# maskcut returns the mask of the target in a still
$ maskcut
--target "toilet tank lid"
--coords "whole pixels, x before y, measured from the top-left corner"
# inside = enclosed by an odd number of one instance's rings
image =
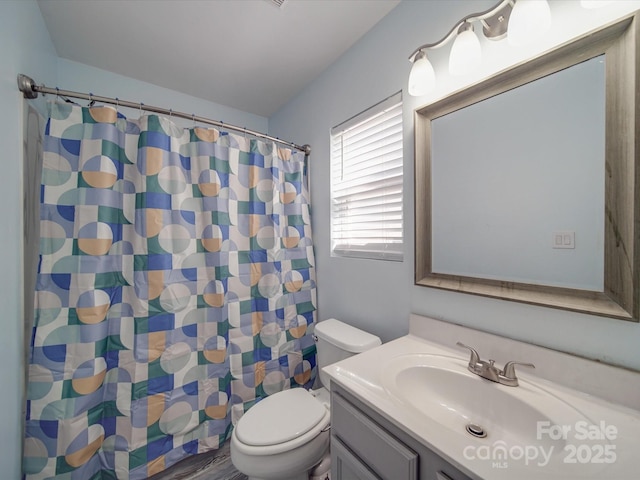
[[[332,318],[317,323],[314,330],[316,335],[321,338],[348,352],[359,353],[370,349],[381,344],[380,338],[376,336],[340,321],[334,318]]]

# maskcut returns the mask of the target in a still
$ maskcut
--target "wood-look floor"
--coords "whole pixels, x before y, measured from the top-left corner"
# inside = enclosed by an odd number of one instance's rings
[[[193,456],[178,463],[165,471],[153,476],[148,480],[247,480],[247,476],[237,471],[234,467],[231,461],[229,447],[230,447],[228,440],[221,448],[215,451]]]

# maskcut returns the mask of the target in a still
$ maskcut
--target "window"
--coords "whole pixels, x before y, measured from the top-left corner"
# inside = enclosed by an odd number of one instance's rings
[[[354,117],[333,128],[331,132],[331,246],[333,255],[402,261],[403,247],[402,215],[403,203],[402,193],[403,155],[402,96],[398,93]]]

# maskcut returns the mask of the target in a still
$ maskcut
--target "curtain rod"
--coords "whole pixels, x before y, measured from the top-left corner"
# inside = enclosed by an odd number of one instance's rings
[[[146,111],[193,120],[195,122],[208,124],[265,139],[287,146],[305,153],[305,155],[309,155],[311,151],[311,146],[307,144],[300,145],[282,140],[278,138],[242,127],[203,117],[154,106],[149,106],[143,103],[120,100],[117,98],[106,97],[83,93],[52,88],[41,85],[37,85],[33,79],[23,74],[18,74],[17,81],[19,90],[23,92],[24,98],[33,99],[37,98],[39,93],[67,97],[76,98],[132,108],[139,108]]]

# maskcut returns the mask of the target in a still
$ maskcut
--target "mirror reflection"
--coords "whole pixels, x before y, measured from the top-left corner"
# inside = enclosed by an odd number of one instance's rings
[[[591,290],[602,290],[604,270],[604,180],[605,134],[604,57],[600,56],[546,77],[432,120],[432,176],[431,180],[433,241],[432,252],[433,272]]]

